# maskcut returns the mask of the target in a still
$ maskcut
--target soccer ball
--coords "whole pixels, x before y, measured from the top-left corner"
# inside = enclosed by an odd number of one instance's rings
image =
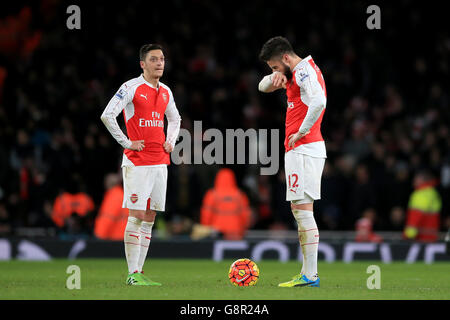
[[[236,286],[254,286],[257,282],[259,278],[259,269],[255,262],[251,260],[246,258],[242,258],[235,261],[231,264],[229,271],[229,278],[231,283]]]

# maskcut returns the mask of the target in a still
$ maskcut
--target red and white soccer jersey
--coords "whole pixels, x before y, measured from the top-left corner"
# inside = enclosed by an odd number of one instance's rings
[[[291,150],[314,157],[322,158],[326,158],[326,153],[325,144],[321,132],[321,124],[326,105],[326,89],[324,79],[320,70],[310,55],[297,64],[293,70],[293,76],[291,81],[286,84],[287,102],[285,140],[284,144],[286,153]],[[298,140],[293,149],[288,145],[289,137],[299,131],[303,134],[309,130],[311,132],[299,140]]]
[[[314,62],[310,55],[295,66],[292,79],[286,86],[287,99],[285,149],[285,169],[287,189],[286,196],[286,201],[296,201],[296,203],[310,203],[321,198],[321,178],[325,162],[326,152],[324,140],[321,134],[320,128],[326,105],[326,90],[324,80],[321,72]],[[289,137],[298,132],[303,133],[310,132],[299,140],[293,148],[288,145]]]
[[[124,191],[123,207],[138,210],[153,210],[164,211],[167,185],[167,166],[170,162],[170,156],[163,148],[164,141],[174,146],[179,132],[181,119],[175,104],[171,89],[159,81],[158,89],[145,80],[142,75],[124,83],[108,104],[101,117],[103,122],[116,141],[125,148],[123,156],[122,164]],[[122,131],[118,125],[116,117],[123,111],[128,137]],[[140,151],[134,151],[129,149],[133,140],[144,140],[144,149]],[[164,133],[164,114],[168,119],[167,138]]]
[[[172,92],[169,87],[160,82],[158,89],[144,79],[143,75],[124,83],[108,104],[103,113],[101,119],[117,142],[125,148],[123,158],[122,166],[143,166],[166,165],[170,163],[170,155],[166,153],[162,144],[166,141],[174,145],[179,132],[181,118],[176,107]],[[129,138],[126,137],[118,125],[116,118],[121,111],[123,111],[127,132]],[[134,151],[129,149],[133,140],[144,140],[145,148],[141,151]],[[164,131],[164,115],[166,115],[168,121],[167,136],[167,140]]]

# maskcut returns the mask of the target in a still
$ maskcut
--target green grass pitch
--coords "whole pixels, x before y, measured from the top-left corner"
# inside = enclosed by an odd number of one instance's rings
[[[148,277],[163,284],[161,287],[133,287],[125,285],[126,275],[126,263],[124,259],[80,259],[72,260],[60,259],[44,262],[20,261],[14,260],[0,262],[0,299],[40,299],[60,300],[86,299],[105,300],[111,299],[184,300],[313,300],[317,299],[332,300],[348,299],[353,300],[388,300],[431,299],[436,300],[450,300],[450,263],[440,262],[428,265],[422,263],[408,264],[397,262],[390,264],[383,264],[379,262],[328,263],[319,261],[320,288],[279,288],[276,284],[288,280],[299,271],[300,263],[295,261],[284,263],[272,260],[264,260],[257,263],[261,272],[259,281],[255,287],[234,287],[228,280],[227,273],[232,260],[217,262],[208,260],[155,259],[146,260],[145,270]],[[368,277],[367,267],[374,264],[381,268],[381,288],[369,290],[366,285]],[[81,276],[81,289],[66,289],[66,282],[70,274],[65,272],[70,265],[80,266]]]

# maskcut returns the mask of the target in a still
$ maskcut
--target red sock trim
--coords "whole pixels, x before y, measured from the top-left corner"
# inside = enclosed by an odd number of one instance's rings
[[[318,228],[314,228],[312,229],[302,230],[298,230],[298,232],[305,232],[309,231],[318,230]]]
[[[309,243],[301,244],[301,246],[306,245],[317,244],[320,242],[312,242],[314,243]]]

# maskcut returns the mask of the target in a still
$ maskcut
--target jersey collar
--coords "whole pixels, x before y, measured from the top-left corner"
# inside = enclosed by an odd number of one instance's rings
[[[142,73],[141,73],[140,77],[143,82],[152,88],[158,90],[160,86],[159,80],[158,83],[157,87],[154,86],[145,79]]]

